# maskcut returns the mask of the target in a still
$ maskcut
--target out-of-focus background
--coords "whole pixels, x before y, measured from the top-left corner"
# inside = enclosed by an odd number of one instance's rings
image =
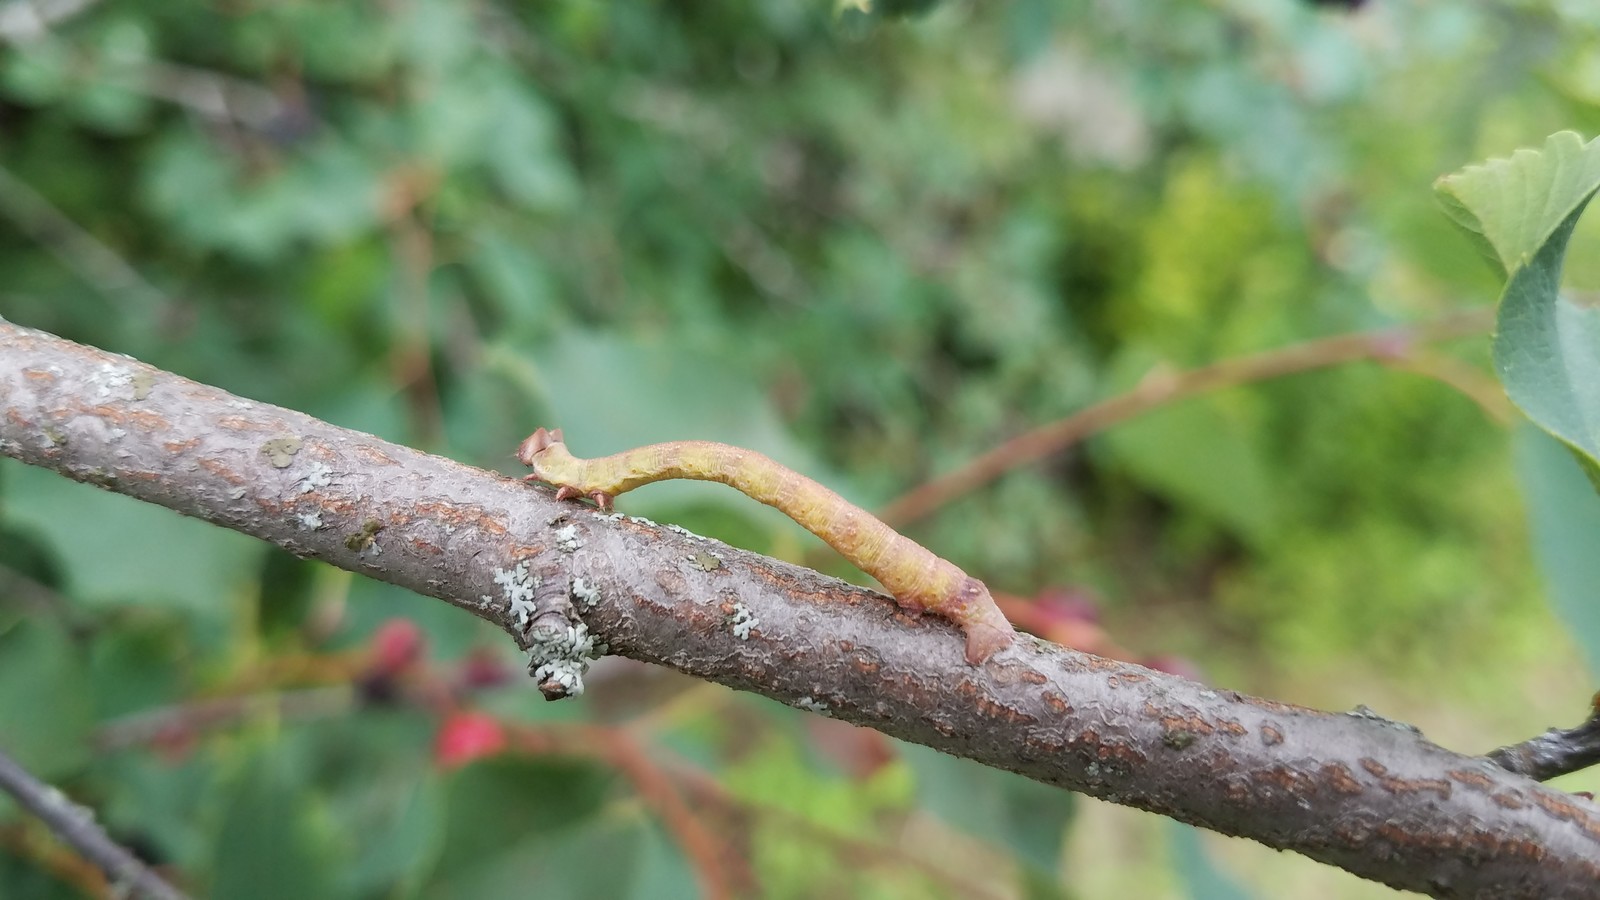
[[[536,425],[560,425],[580,456],[681,437],[719,440],[763,451],[874,509],[1016,436],[1143,384],[1312,338],[1417,323],[1420,337],[1385,339],[1376,362],[1327,357],[1303,373],[1214,391],[1128,419],[922,511],[904,530],[1008,595],[1008,609],[1040,633],[1242,691],[1324,708],[1370,707],[1460,751],[1481,752],[1584,717],[1600,640],[1584,582],[1538,567],[1540,542],[1587,515],[1546,478],[1548,447],[1520,435],[1487,364],[1486,320],[1464,338],[1439,338],[1441,316],[1494,301],[1496,273],[1436,208],[1433,178],[1561,130],[1600,128],[1600,6],[1563,0],[1375,0],[1357,5],[1258,0],[940,2],[888,20],[830,0],[675,2],[4,0],[0,4],[0,315],[250,396],[509,474],[516,442]],[[0,459],[0,745],[101,812],[114,834],[198,893],[221,897],[1073,897],[1388,897],[1394,893],[1314,863],[1026,782],[761,700],[619,660],[597,663],[582,700],[543,703],[501,636],[465,613],[62,478]],[[673,483],[623,497],[621,507],[753,549],[850,573],[779,516],[719,486]],[[7,898],[83,897],[95,876],[9,804],[0,804],[0,883]],[[1600,287],[1594,229],[1582,225],[1568,270],[1575,288]]]

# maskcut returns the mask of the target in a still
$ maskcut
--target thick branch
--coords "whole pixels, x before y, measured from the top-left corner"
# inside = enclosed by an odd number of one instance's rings
[[[549,582],[580,579],[586,625],[611,651],[823,713],[1045,782],[1296,852],[1397,887],[1454,897],[1586,897],[1600,895],[1600,808],[1475,759],[1437,748],[1404,727],[1365,715],[1332,714],[1211,689],[1176,677],[1025,638],[978,668],[963,663],[961,635],[944,621],[905,616],[884,596],[801,568],[640,521],[557,503],[541,489],[207,387],[132,361],[23,328],[0,323],[0,453],[271,541],[287,549],[451,602],[515,634],[505,573],[523,564]]]

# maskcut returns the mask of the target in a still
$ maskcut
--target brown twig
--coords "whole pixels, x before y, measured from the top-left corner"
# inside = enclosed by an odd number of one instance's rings
[[[96,821],[92,811],[76,804],[55,788],[36,779],[4,752],[0,752],[0,789],[11,795],[18,804],[44,822],[61,840],[74,848],[103,872],[113,887],[125,890],[128,896],[152,898],[156,900],[184,900],[185,895],[162,879],[129,851],[113,840]]]
[[[725,871],[726,852],[721,844],[690,808],[668,775],[652,761],[639,743],[629,735],[612,731],[609,737],[607,758],[634,786],[638,794],[673,835],[698,874],[702,895],[711,900],[721,900],[734,896],[730,877]],[[748,871],[745,880],[750,880]]]
[[[519,750],[530,753],[571,755],[601,759],[632,780],[639,794],[678,838],[702,874],[717,871],[725,851],[688,808],[681,794],[691,795],[698,803],[778,821],[782,827],[829,846],[842,857],[866,865],[887,864],[908,867],[952,888],[957,895],[980,898],[1000,896],[994,889],[963,878],[913,854],[881,842],[835,832],[787,810],[755,804],[739,798],[705,772],[652,747],[647,754],[635,735],[639,730],[637,721],[622,728],[565,723],[551,726],[508,725]],[[744,896],[759,887],[749,872],[742,872],[739,893]]]
[[[308,689],[251,693],[189,701],[128,715],[104,724],[95,734],[95,744],[104,751],[144,745],[186,745],[201,733],[221,729],[266,713],[285,721],[306,722],[351,714],[373,699],[352,682]],[[580,746],[582,755],[599,757],[630,780],[641,798],[679,842],[700,875],[703,895],[714,900],[734,896],[716,840],[696,819],[671,782],[654,763],[629,731],[580,725],[563,726],[559,731],[502,723],[524,752],[570,751]],[[440,711],[454,702],[440,700],[459,693],[461,689],[439,671],[419,669],[398,694],[385,694],[385,704],[403,703],[416,708]],[[320,671],[357,673],[346,654],[328,658],[325,664],[309,667]]]
[[[259,715],[270,714],[291,721],[319,720],[349,713],[359,705],[360,697],[349,685],[340,685],[291,691],[259,693],[194,700],[123,716],[105,723],[95,733],[94,742],[99,749],[109,751],[173,740],[190,740],[201,732],[222,728]]]
[[[504,723],[514,747],[522,752],[542,754],[553,753],[599,759],[615,769],[631,783],[639,797],[675,838],[697,873],[703,896],[717,900],[735,896],[733,877],[727,870],[725,849],[689,807],[666,771],[656,764],[634,736],[624,729],[571,723],[548,727]],[[741,879],[746,885],[753,881],[748,871],[741,873]]]
[[[1514,419],[1513,407],[1502,384],[1478,368],[1458,358],[1418,345],[1401,356],[1380,360],[1385,365],[1391,368],[1431,378],[1455,390],[1476,404],[1491,421],[1503,426],[1509,425]]]
[[[21,859],[28,860],[37,867],[78,890],[84,897],[101,898],[111,896],[105,873],[54,836],[46,827],[35,827],[30,823],[19,821],[0,826],[0,847]]]
[[[389,355],[390,377],[406,393],[413,426],[417,435],[428,444],[436,443],[442,431],[442,414],[428,331],[430,315],[430,277],[434,267],[434,236],[422,219],[425,205],[437,185],[437,175],[422,165],[402,166],[391,174],[383,207],[390,236],[390,246],[399,276],[396,293],[397,310],[393,318],[399,324]]]
[[[1266,380],[1353,361],[1366,360],[1388,363],[1439,379],[1490,410],[1503,409],[1505,404],[1489,400],[1476,384],[1465,388],[1457,370],[1427,369],[1408,362],[1414,345],[1483,333],[1493,322],[1492,306],[1453,313],[1426,323],[1317,339],[1256,354],[1232,358],[1184,372],[1154,372],[1128,392],[1097,402],[1071,415],[1009,439],[954,469],[909,491],[878,510],[878,517],[896,527],[922,519],[953,500],[1015,469],[1052,456],[1109,427],[1159,407],[1212,390]]]

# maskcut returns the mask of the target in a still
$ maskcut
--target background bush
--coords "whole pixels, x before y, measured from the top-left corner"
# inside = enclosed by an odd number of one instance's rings
[[[1375,0],[1354,12],[1280,0],[947,3],[890,21],[818,0],[614,4],[472,0],[243,3],[130,0],[81,10],[40,33],[0,14],[0,315],[244,394],[507,473],[512,447],[537,424],[561,425],[580,455],[687,437],[760,449],[872,507],[1020,432],[1130,387],[1157,365],[1184,368],[1327,334],[1427,319],[1494,299],[1497,276],[1437,209],[1428,184],[1465,163],[1600,122],[1600,15],[1572,2]],[[349,682],[379,623],[403,615],[420,625],[438,672],[507,650],[504,639],[464,613],[10,461],[0,461],[0,723],[7,748],[102,811],[117,834],[215,896],[522,896],[535,876],[544,896],[693,894],[698,883],[676,835],[607,759],[519,752],[455,767],[440,758],[438,710],[368,704],[330,719],[259,712],[178,741],[108,750],[91,739],[123,716],[196,699]],[[1217,393],[1146,416],[949,504],[909,532],[1006,593],[1072,597],[1133,653],[1231,688],[1329,708],[1365,703],[1471,753],[1580,717],[1600,632],[1580,601],[1556,618],[1535,571],[1507,425],[1440,380],[1363,362]],[[742,805],[743,828],[713,826],[769,896],[964,896],[963,881],[1042,896],[1231,896],[1239,884],[1353,898],[1389,894],[1348,876],[835,727],[758,699],[617,663],[577,703],[545,704],[521,681],[473,701],[509,723],[635,722],[646,747],[693,763]],[[815,547],[783,519],[721,488],[674,483],[625,498],[627,509],[793,559]],[[28,897],[75,896],[71,878],[48,872],[14,809],[0,826],[0,879]],[[1483,339],[1424,347],[1430,368],[1494,393]],[[1578,290],[1600,285],[1592,225],[1581,225],[1568,276]],[[1521,471],[1536,495],[1542,470],[1527,450]]]

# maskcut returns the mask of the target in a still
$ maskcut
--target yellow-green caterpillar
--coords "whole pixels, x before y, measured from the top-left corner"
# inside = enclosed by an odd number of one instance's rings
[[[878,580],[902,607],[940,615],[959,625],[966,634],[965,657],[976,666],[1013,642],[1015,632],[982,582],[902,535],[832,491],[758,453],[729,445],[700,441],[661,443],[596,459],[578,459],[566,448],[561,430],[539,429],[519,446],[517,459],[534,470],[527,478],[558,486],[557,499],[588,497],[607,510],[615,496],[648,483],[672,478],[723,482],[762,503],[773,506],[826,542],[852,563]]]

